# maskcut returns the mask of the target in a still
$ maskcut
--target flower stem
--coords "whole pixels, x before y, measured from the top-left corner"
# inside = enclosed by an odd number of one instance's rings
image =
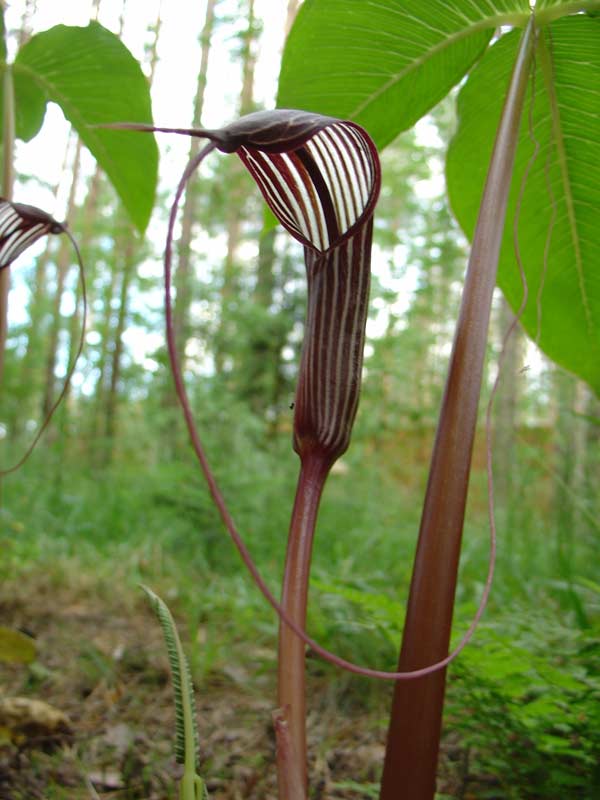
[[[323,488],[330,468],[330,460],[312,452],[302,459],[295,500],[290,526],[281,604],[290,619],[304,629],[306,624],[308,589],[313,540],[318,510]],[[285,711],[289,726],[289,752],[284,760],[278,757],[280,800],[304,800],[307,795],[307,767],[305,684],[305,644],[284,622],[280,626],[278,681],[278,705]],[[297,787],[289,794],[289,782],[284,772],[290,769],[289,763],[293,761],[293,771],[302,776],[302,787]]]

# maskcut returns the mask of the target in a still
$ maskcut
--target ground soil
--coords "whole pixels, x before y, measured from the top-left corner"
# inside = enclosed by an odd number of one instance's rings
[[[0,622],[31,634],[38,645],[38,659],[33,665],[0,666],[0,697],[23,696],[43,700],[67,715],[71,729],[50,734],[38,732],[0,746],[0,800],[174,800],[177,796],[176,786],[180,768],[173,760],[173,706],[169,672],[160,629],[143,598],[134,592],[110,593],[99,591],[92,580],[81,578],[68,584],[38,575],[5,583],[0,594]],[[276,800],[273,729],[271,722],[275,692],[272,670],[230,666],[210,673],[198,688],[198,716],[202,758],[201,773],[207,783],[211,800]],[[343,684],[333,686],[330,678],[320,677],[318,668],[311,679],[309,729],[311,800],[366,800],[376,797],[384,749],[385,719],[389,691],[365,705],[347,700]],[[458,760],[451,745],[446,743],[442,762],[444,792],[449,796],[468,796],[457,792],[455,771],[447,766]]]

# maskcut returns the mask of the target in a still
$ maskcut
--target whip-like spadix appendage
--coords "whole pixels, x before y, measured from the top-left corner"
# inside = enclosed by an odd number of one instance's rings
[[[193,447],[220,515],[245,564],[264,596],[283,621],[283,630],[288,629],[319,656],[353,673],[382,679],[403,680],[422,678],[447,666],[464,647],[472,635],[479,613],[461,642],[450,655],[430,665],[406,671],[390,672],[359,666],[328,651],[307,635],[305,628],[305,598],[292,607],[288,600],[306,593],[308,569],[319,498],[329,467],[347,446],[358,401],[369,285],[373,213],[380,186],[380,169],[377,151],[367,133],[353,123],[300,111],[277,110],[252,114],[218,131],[158,127],[127,123],[101,126],[113,129],[176,133],[207,138],[211,142],[190,160],[178,185],[170,215],[165,256],[165,304],[167,324],[167,342],[177,394],[181,403]],[[305,256],[309,287],[307,322],[296,400],[294,443],[302,463],[297,499],[306,500],[295,505],[289,539],[304,540],[296,549],[295,565],[287,559],[286,572],[289,576],[285,600],[280,605],[265,583],[240,535],[211,469],[195,423],[178,359],[174,333],[171,297],[172,281],[172,248],[179,204],[191,175],[213,149],[231,153],[244,149],[272,154],[293,153],[306,146],[313,137],[333,126],[357,131],[368,194],[365,206],[351,226],[325,250],[306,239]],[[342,180],[351,162],[345,158],[336,162],[335,182],[326,184],[331,199],[336,187],[352,192]],[[296,673],[287,660],[282,671],[289,674],[292,682]],[[361,177],[348,174],[346,178],[353,187]],[[297,662],[304,665],[305,651],[302,645]],[[283,696],[279,704],[285,713],[288,700]],[[272,193],[283,198],[284,192]],[[320,146],[327,139],[321,135]]]

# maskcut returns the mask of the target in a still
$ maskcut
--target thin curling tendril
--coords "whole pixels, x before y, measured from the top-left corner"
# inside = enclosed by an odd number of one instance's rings
[[[212,471],[198,432],[191,409],[177,354],[171,302],[172,278],[172,249],[175,225],[180,201],[188,181],[207,155],[216,148],[216,143],[210,142],[189,162],[179,182],[170,212],[164,262],[166,332],[167,346],[177,395],[181,405],[193,448],[199,462],[213,500],[218,509],[223,522],[244,563],[262,594],[284,624],[294,631],[314,653],[335,666],[355,674],[382,680],[400,681],[420,678],[443,669],[450,664],[468,644],[484,612],[492,586],[496,555],[496,525],[490,525],[490,558],[488,570],[479,606],[466,632],[454,650],[445,658],[429,666],[405,672],[379,670],[355,664],[326,649],[313,639],[289,617],[268,587],[255,564],[236,526]]]
[[[55,413],[67,394],[78,362],[84,347],[88,308],[87,307],[87,292],[84,267],[80,250],[74,237],[65,225],[60,232],[67,236],[75,251],[77,260],[82,293],[82,314],[81,329],[77,349],[67,370],[62,389],[50,408],[32,441],[18,461],[8,468],[0,469],[0,478],[15,472],[23,466],[32,454],[41,438],[48,427]]]

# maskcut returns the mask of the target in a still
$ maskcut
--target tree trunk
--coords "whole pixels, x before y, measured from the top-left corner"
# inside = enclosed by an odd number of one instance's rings
[[[159,3],[156,20],[154,25],[151,30],[153,34],[152,44],[150,48],[148,61],[149,65],[149,76],[148,81],[150,86],[152,86],[154,81],[156,67],[158,63],[158,44],[162,25],[161,8],[161,1]]]
[[[105,406],[105,433],[106,439],[104,453],[106,464],[112,460],[115,441],[119,387],[122,371],[123,338],[128,315],[128,307],[129,289],[135,273],[136,255],[136,241],[131,230],[123,247],[122,272],[117,321],[114,332],[110,370],[110,383],[106,397]]]
[[[192,289],[191,245],[196,214],[196,183],[192,178],[186,189],[183,207],[181,235],[178,247],[178,263],[175,278],[176,295],[173,312],[173,324],[177,347],[177,354],[183,368],[186,346],[190,333],[190,312]],[[201,44],[201,58],[194,103],[192,127],[197,128],[201,127],[211,41],[215,20],[215,11],[218,0],[208,0],[204,25],[200,38]],[[190,141],[189,160],[193,159],[199,151],[201,140],[193,137]]]
[[[274,275],[276,230],[272,229],[261,237],[259,243],[257,278],[252,300],[255,311],[253,315],[254,323],[247,329],[248,348],[243,371],[245,387],[241,391],[247,398],[255,413],[264,417],[265,411],[276,403],[281,350],[285,342],[285,332],[281,337],[282,327],[278,319],[280,315],[272,311],[275,282]]]
[[[513,501],[513,494],[515,482],[515,443],[517,434],[519,401],[521,396],[522,382],[519,370],[522,365],[524,340],[521,328],[516,326],[506,344],[495,406],[493,456],[495,497],[506,534],[506,559],[510,564],[513,545],[513,530],[517,520],[517,509]],[[506,300],[502,296],[498,316],[498,337],[501,341],[511,325],[514,315]]]
[[[106,444],[105,439],[106,399],[108,395],[110,356],[113,339],[111,334],[113,329],[113,299],[115,295],[117,283],[117,269],[112,263],[108,281],[102,293],[102,306],[104,318],[96,324],[96,329],[100,334],[99,356],[96,364],[97,378],[90,438],[96,452],[96,462],[101,464],[105,462],[104,448]]]
[[[47,267],[58,240],[54,237],[47,237],[44,251],[37,260],[35,270],[34,286],[28,309],[29,320],[26,347],[20,370],[20,385],[23,389],[23,395],[20,399],[20,418],[15,420],[14,430],[16,438],[20,435],[23,423],[42,406],[43,374],[39,367],[43,360],[43,354],[49,333],[48,322],[49,308],[51,304],[47,282]],[[61,172],[61,176],[67,172],[71,147],[67,142]],[[60,188],[60,180],[53,192],[56,201]]]
[[[229,188],[226,209],[227,246],[221,291],[221,321],[215,349],[215,361],[217,372],[222,374],[224,370],[225,356],[230,341],[235,334],[235,327],[231,312],[236,307],[236,300],[239,296],[239,280],[238,251],[242,236],[242,211],[247,194],[247,186],[245,169],[237,159],[230,159],[227,164],[225,181]],[[248,0],[248,26],[243,35],[241,56],[242,64],[242,88],[239,101],[239,115],[242,116],[254,110],[253,93],[256,58],[255,51],[255,43],[257,32],[254,11],[254,0]]]
[[[15,119],[14,90],[12,74],[12,69],[9,67],[4,69],[3,82],[3,145],[2,150],[3,160],[2,183],[2,196],[8,200],[12,200],[14,180],[14,163]],[[10,265],[0,271],[0,388],[3,382],[5,352],[8,333],[8,299],[10,288]]]
[[[61,325],[61,306],[66,276],[71,263],[71,245],[68,239],[62,236],[56,261],[57,274],[56,279],[56,290],[53,303],[53,312],[46,358],[46,365],[43,398],[42,403],[42,417],[46,417],[54,400],[56,389],[56,379],[55,372],[58,360],[59,340]],[[72,170],[72,181],[67,206],[66,218],[72,217],[75,207],[75,194],[79,173],[82,144],[78,138],[75,151]]]
[[[284,40],[288,36],[295,19],[298,10],[300,5],[300,0],[288,0],[288,2],[284,32]]]
[[[587,405],[585,409],[585,459],[583,497],[586,512],[583,527],[584,538],[589,542],[596,542],[599,533],[600,507],[597,477],[600,473],[600,399],[587,389]]]
[[[554,383],[558,404],[558,414],[555,426],[555,458],[557,479],[555,485],[555,542],[556,572],[564,584],[563,592],[566,600],[570,603],[581,627],[588,627],[589,621],[585,609],[572,583],[577,565],[577,552],[581,545],[588,522],[585,514],[586,506],[586,464],[587,460],[586,435],[586,421],[584,416],[587,398],[587,387],[571,375],[556,370]]]

